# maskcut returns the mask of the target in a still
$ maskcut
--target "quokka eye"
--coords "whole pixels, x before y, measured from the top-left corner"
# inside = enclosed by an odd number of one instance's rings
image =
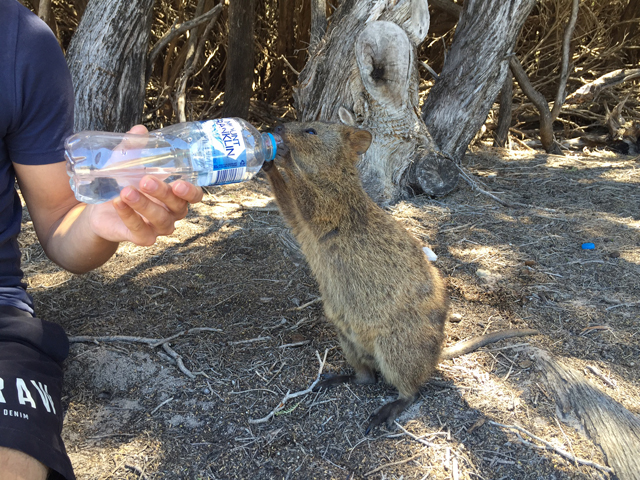
[[[316,129],[310,128],[303,131],[306,133],[312,135],[317,135]]]

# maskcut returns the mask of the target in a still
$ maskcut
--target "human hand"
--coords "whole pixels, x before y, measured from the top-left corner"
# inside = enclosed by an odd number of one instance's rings
[[[189,204],[200,202],[203,196],[202,189],[182,180],[168,184],[150,176],[146,176],[141,179],[138,189],[131,187],[126,187],[120,192],[120,196],[109,202],[91,205],[87,205],[86,210],[89,215],[91,227],[95,234],[107,240],[114,242],[128,241],[141,246],[149,246],[155,243],[158,236],[169,235],[175,230],[175,223],[186,216]],[[147,133],[147,129],[141,125],[136,125],[127,133],[142,134]]]

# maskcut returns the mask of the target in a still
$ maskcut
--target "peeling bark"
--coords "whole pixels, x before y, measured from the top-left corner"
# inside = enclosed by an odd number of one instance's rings
[[[309,51],[313,52],[324,36],[326,32],[327,28],[326,5],[326,0],[311,0],[311,15],[310,38]]]

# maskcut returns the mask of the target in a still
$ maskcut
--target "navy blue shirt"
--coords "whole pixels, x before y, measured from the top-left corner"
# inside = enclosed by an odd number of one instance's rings
[[[24,290],[23,276],[20,266],[20,254],[17,238],[21,226],[22,206],[15,188],[15,175],[12,163],[31,165],[48,164],[64,161],[64,139],[73,131],[73,107],[74,99],[72,83],[63,53],[55,37],[47,25],[15,0],[0,0],[0,304],[9,304],[24,309],[22,302],[29,299]],[[16,291],[15,301],[5,292]]]

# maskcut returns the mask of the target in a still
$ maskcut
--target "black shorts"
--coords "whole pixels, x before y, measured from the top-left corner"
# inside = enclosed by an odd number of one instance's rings
[[[51,469],[50,479],[75,479],[70,461],[60,435],[63,423],[61,396],[63,377],[62,361],[68,356],[69,345],[67,336],[59,325],[32,317],[29,313],[10,306],[0,306],[0,446],[19,450],[37,459]]]

